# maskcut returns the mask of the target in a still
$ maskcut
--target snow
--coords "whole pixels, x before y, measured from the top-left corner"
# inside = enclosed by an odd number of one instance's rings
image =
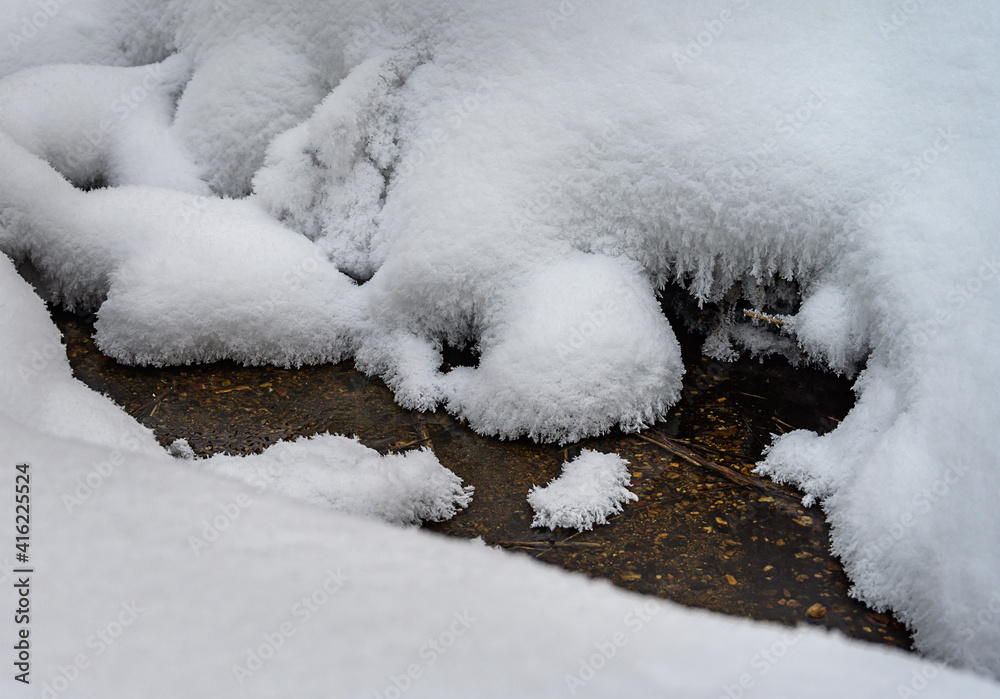
[[[143,427],[121,409],[73,379],[59,332],[50,319],[45,307],[29,285],[20,278],[10,260],[4,255],[0,260],[0,325],[3,329],[3,341],[0,346],[0,410],[5,415],[16,415],[27,424],[43,432],[56,432],[68,438],[87,439],[118,449],[152,452],[158,451],[150,430]]]
[[[552,529],[559,527],[574,528],[580,531],[592,529],[595,524],[607,524],[607,517],[621,513],[628,502],[638,500],[638,496],[628,490],[631,477],[628,467],[628,461],[615,454],[606,454],[585,448],[575,459],[564,463],[560,476],[544,487],[535,486],[529,493],[527,498],[535,513],[532,523],[532,527],[548,527]]]
[[[175,54],[161,63],[135,68],[71,65],[44,66],[19,72],[0,80],[0,129],[26,149],[45,160],[74,184],[90,185],[103,180],[113,186],[132,184],[161,186],[206,195],[210,193],[170,128],[175,97],[190,76],[191,65],[183,55]]]
[[[187,86],[177,106],[174,130],[193,154],[194,160],[206,171],[206,181],[222,196],[240,197],[249,193],[251,179],[262,163],[265,148],[274,137],[303,119],[325,94],[318,70],[289,46],[276,45],[265,37],[240,36],[211,54],[201,65]]]
[[[245,456],[216,455],[198,463],[205,470],[245,481],[261,491],[278,492],[301,501],[330,507],[340,512],[378,518],[395,524],[418,524],[422,521],[440,521],[449,519],[471,502],[473,487],[462,487],[462,479],[443,466],[428,448],[383,456],[354,439],[325,434],[309,438],[275,444],[259,455]]]
[[[196,454],[188,441],[182,437],[173,441],[167,448],[168,453],[177,458],[188,460],[192,460],[196,458]]]
[[[652,422],[679,398],[682,369],[679,345],[655,301],[650,283],[633,262],[608,257],[578,253],[531,271],[492,319],[492,326],[479,340],[480,361],[476,368],[454,368],[441,382],[449,410],[465,417],[475,430],[512,439],[525,434],[536,440],[571,442],[610,430],[616,423],[625,431],[635,431]],[[524,376],[537,377],[528,384]]]
[[[8,671],[0,681],[4,696],[151,697],[272,697],[291,693],[305,697],[388,697],[403,687],[411,697],[515,696],[661,696],[720,697],[744,681],[762,696],[877,697],[895,695],[899,686],[922,688],[925,697],[997,697],[1000,691],[986,680],[928,663],[915,656],[846,640],[843,636],[809,628],[793,629],[720,616],[634,595],[517,556],[289,502],[159,457],[126,453],[104,484],[70,515],[59,499],[108,456],[108,448],[37,431],[3,414],[0,434],[11,461],[30,463],[33,484],[32,669],[30,689],[17,685]],[[9,610],[15,603],[10,578],[0,589],[0,602]],[[11,615],[4,615],[0,631],[9,640],[14,631]],[[12,478],[4,478],[0,497],[12,500]]]
[[[6,259],[0,259],[0,296],[4,338],[0,396],[15,398],[0,405],[0,441],[9,464],[28,464],[31,485],[30,688],[17,683],[9,671],[0,680],[0,694],[11,697],[270,697],[291,693],[305,697],[413,697],[678,695],[711,698],[757,691],[767,696],[878,697],[904,690],[930,697],[997,697],[996,684],[898,651],[851,641],[838,634],[802,627],[795,629],[725,617],[643,597],[512,554],[310,506],[209,471],[210,462],[172,458],[122,409],[73,380],[64,351],[39,351],[48,364],[32,363],[32,350],[59,339],[43,305]],[[330,437],[289,444],[259,457],[215,461],[268,478],[273,468],[329,466],[323,451]],[[0,604],[11,610],[24,575],[11,572],[9,543],[4,545]],[[47,400],[53,394],[89,396],[90,404],[61,412]],[[344,439],[326,454],[349,452],[362,461],[372,458],[362,446]],[[0,631],[7,640],[22,628],[6,613]],[[0,479],[0,499],[13,502],[13,477]],[[302,462],[290,458],[294,449],[302,449]],[[421,460],[421,451],[400,458]]]
[[[618,427],[633,431],[663,416],[678,397],[682,370],[676,341],[655,296],[666,283],[681,283],[698,301],[722,301],[736,291],[764,311],[782,283],[794,279],[802,301],[779,336],[741,320],[712,334],[715,353],[789,351],[856,379],[857,406],[831,434],[791,433],[776,440],[760,471],[798,486],[824,508],[856,596],[907,621],[925,655],[1000,677],[1000,629],[992,612],[1000,570],[1000,515],[989,498],[1000,489],[996,444],[1000,382],[998,141],[1000,16],[993,6],[968,0],[943,4],[848,1],[835,8],[780,0],[603,4],[449,2],[153,2],[149,0],[13,1],[0,12],[0,250],[19,262],[30,261],[47,298],[98,310],[98,343],[113,357],[138,363],[179,363],[222,358],[289,365],[349,358],[386,381],[402,405],[420,410],[444,406],[486,435],[570,442]],[[135,113],[134,129],[118,123],[79,173],[66,158],[85,130],[163,59],[176,70]],[[37,398],[18,387],[2,403],[40,429],[63,419],[60,391],[91,406],[92,397],[45,377]],[[479,365],[441,373],[444,343],[478,350]],[[116,412],[91,407],[106,434],[136,433]],[[77,192],[56,170],[75,180],[100,176],[118,188]],[[38,329],[37,352],[51,348],[52,331]],[[175,105],[168,95],[191,70]],[[198,173],[216,196],[199,196]]]
[[[216,199],[163,188],[132,186],[80,192],[34,156],[0,132],[0,156],[6,165],[0,173],[0,202],[6,213],[0,244],[12,257],[29,259],[37,269],[47,296],[71,307],[92,307],[100,303],[96,341],[109,354],[127,361],[163,364],[231,358],[246,362],[297,365],[305,361],[338,361],[348,348],[351,305],[340,301],[354,292],[354,283],[334,268],[313,243],[274,222],[253,201]]]

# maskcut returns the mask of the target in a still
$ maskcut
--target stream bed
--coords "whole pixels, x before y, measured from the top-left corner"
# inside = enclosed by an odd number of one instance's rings
[[[772,434],[802,428],[825,432],[835,427],[854,403],[849,381],[814,369],[791,366],[784,358],[719,362],[702,357],[697,336],[680,336],[687,369],[682,399],[665,420],[638,434],[615,433],[566,446],[540,445],[526,440],[502,441],[478,435],[446,412],[416,413],[399,407],[384,384],[357,371],[350,362],[288,370],[268,366],[244,367],[227,361],[206,365],[157,368],[124,366],[102,354],[93,343],[93,318],[53,309],[76,378],[109,397],[154,432],[163,445],[184,437],[198,455],[255,453],[278,441],[324,432],[358,436],[363,443],[382,452],[429,446],[443,464],[476,488],[471,506],[449,521],[424,525],[427,530],[454,537],[473,538],[574,571],[609,580],[622,588],[728,614],[791,624],[805,623],[836,629],[858,639],[910,649],[909,631],[889,615],[874,612],[849,596],[850,583],[838,561],[829,553],[829,530],[818,507],[802,508],[799,493],[750,474]],[[584,448],[616,453],[631,462],[632,490],[640,497],[605,526],[586,531],[534,529],[527,491],[558,476],[562,463]]]

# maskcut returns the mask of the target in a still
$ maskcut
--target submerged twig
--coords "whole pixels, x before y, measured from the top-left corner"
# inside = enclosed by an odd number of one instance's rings
[[[772,419],[777,423],[792,430],[798,430],[798,428],[772,415]]]
[[[507,548],[543,548],[547,550],[554,548],[569,546],[582,547],[600,547],[606,545],[601,542],[568,542],[565,540],[555,541],[547,540],[545,541],[498,541],[495,545]]]
[[[747,476],[734,470],[700,457],[671,439],[657,434],[659,441],[642,434],[637,433],[633,436],[662,448],[687,462],[712,472],[740,485],[761,490],[772,496],[780,498],[784,503],[793,505],[797,511],[803,509],[799,498],[763,479]]]
[[[429,442],[438,437],[451,430],[451,427],[446,427],[432,434],[428,434],[422,438],[400,445],[394,445],[387,448],[395,450],[405,449]],[[422,430],[424,433],[426,430]]]

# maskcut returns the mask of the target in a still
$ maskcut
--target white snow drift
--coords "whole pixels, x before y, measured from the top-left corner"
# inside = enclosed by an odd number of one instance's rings
[[[429,448],[384,456],[352,439],[329,435],[275,444],[259,455],[245,456],[216,455],[198,463],[205,469],[245,481],[258,489],[281,493],[302,501],[330,507],[340,512],[377,518],[396,524],[417,524],[423,521],[442,521],[450,518],[471,502],[473,487],[462,487],[462,479],[441,465]]]
[[[0,129],[18,143],[47,162],[76,185],[90,185],[104,180],[110,185],[137,184],[168,187],[207,195],[211,190],[199,177],[189,158],[174,136],[171,124],[174,100],[190,76],[190,63],[183,55],[175,54],[161,63],[131,68],[72,65],[47,66],[24,70],[0,80]]]
[[[1000,490],[995,444],[1000,386],[998,124],[1000,108],[1000,14],[993,5],[967,0],[945,4],[847,1],[836,6],[786,1],[632,2],[626,4],[369,0],[211,3],[188,0],[77,0],[35,23],[31,3],[18,0],[0,12],[7,36],[0,58],[8,87],[27,80],[14,71],[39,65],[28,84],[0,99],[36,115],[61,114],[27,138],[21,132],[0,137],[0,250],[38,268],[52,298],[99,307],[99,343],[127,362],[182,362],[220,358],[289,364],[354,356],[361,367],[383,376],[402,404],[426,410],[442,404],[488,435],[570,441],[615,427],[637,429],[663,415],[678,394],[681,369],[675,340],[655,301],[657,288],[678,281],[700,300],[717,301],[739,286],[739,297],[766,304],[774,279],[795,279],[803,302],[785,327],[807,357],[857,378],[858,405],[838,429],[823,437],[797,432],[778,439],[761,468],[774,477],[795,482],[825,508],[856,595],[910,623],[920,649],[931,656],[1000,675],[1000,627],[990,615],[1000,573],[1000,513],[989,498]],[[148,138],[127,167],[108,157],[103,179],[121,183],[157,161],[191,158],[174,172],[200,173],[218,195],[255,194],[234,202],[136,186],[77,193],[31,152],[58,162],[64,145],[74,142],[74,108],[83,121],[102,111],[84,86],[49,95],[34,88],[70,74],[125,84],[143,71],[56,68],[55,62],[146,67],[173,53],[187,59],[192,75],[171,115],[169,100],[148,121],[170,139]],[[480,366],[440,373],[443,343],[478,348]],[[714,350],[724,353],[743,342],[763,351],[762,334],[722,328]],[[107,152],[135,139],[116,127]]]
[[[40,301],[5,258],[0,258],[0,440],[9,471],[0,481],[0,499],[14,503],[14,465],[25,464],[30,477],[30,624],[15,623],[13,614],[3,614],[0,633],[13,647],[17,631],[30,628],[28,686],[14,679],[13,665],[0,679],[3,697],[262,697],[383,697],[558,696],[563,694],[716,697],[752,686],[768,696],[878,697],[919,688],[926,697],[1000,697],[995,684],[894,650],[871,646],[813,628],[792,629],[718,616],[638,596],[516,556],[303,505],[233,480],[209,476],[203,466],[230,460],[191,462],[170,458],[144,429],[118,407],[73,379],[56,330]],[[368,460],[360,445],[327,439],[289,444],[238,463],[270,483],[267,465],[300,470],[311,481],[344,450]],[[24,574],[12,574],[10,541],[0,553],[0,605],[13,611]],[[349,463],[339,466],[336,497],[344,501]]]

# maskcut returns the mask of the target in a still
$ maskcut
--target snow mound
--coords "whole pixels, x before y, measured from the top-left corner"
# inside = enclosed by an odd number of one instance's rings
[[[134,68],[78,65],[57,65],[32,68],[0,79],[0,129],[26,149],[45,160],[74,184],[85,186],[103,183],[113,186],[128,184],[161,186],[206,195],[210,193],[208,186],[199,179],[197,171],[171,128],[174,100],[181,92],[193,68],[185,56],[176,54],[160,63]]]
[[[0,95],[11,126],[0,128],[0,251],[36,267],[51,299],[99,309],[98,340],[107,352],[125,361],[160,363],[218,359],[289,364],[354,357],[360,368],[383,377],[401,404],[422,410],[444,406],[485,434],[566,442],[617,427],[634,430],[661,416],[678,397],[681,370],[672,333],[655,296],[668,283],[678,283],[700,302],[768,295],[770,286],[794,279],[802,300],[773,344],[759,327],[720,327],[708,348],[730,357],[739,344],[759,353],[794,349],[838,372],[857,375],[858,406],[829,436],[792,433],[777,441],[761,468],[772,477],[796,483],[829,514],[834,543],[861,599],[892,610],[914,628],[917,647],[932,656],[1000,675],[1000,625],[981,624],[1000,577],[1000,515],[986,495],[1000,491],[994,435],[1000,420],[1000,315],[997,173],[1000,168],[1000,17],[993,5],[969,0],[944,4],[847,1],[836,9],[784,0],[637,1],[625,12],[611,4],[454,1],[239,2],[76,0],[72,7],[15,0],[4,5],[0,68],[17,89]],[[176,52],[175,67],[181,93],[174,115],[164,99],[147,121],[187,152],[216,193],[250,198],[232,202],[141,186],[78,193],[57,172],[83,124],[111,105],[92,99],[84,85],[121,86]],[[158,172],[165,148],[143,146],[105,169],[121,179]],[[480,366],[441,372],[445,344],[479,350]],[[124,124],[113,123],[105,154],[134,141]],[[55,63],[102,63],[115,69],[45,68],[19,76],[12,71]],[[35,80],[61,86],[70,107],[37,89]]]
[[[428,448],[383,456],[354,439],[325,434],[289,442],[277,443],[258,455],[244,456],[217,455],[195,463],[208,471],[245,481],[261,491],[270,491],[353,515],[377,518],[395,524],[418,524],[423,521],[443,521],[452,517],[471,502],[473,490],[471,486],[462,487],[462,479],[443,466]]]
[[[678,399],[684,370],[677,341],[657,303],[650,283],[633,262],[598,255],[577,254],[534,269],[494,318],[492,328],[479,339],[480,361],[477,368],[455,368],[443,380],[449,410],[466,418],[475,430],[510,439],[525,435],[537,440],[570,443],[590,435],[605,433],[617,424],[625,431],[636,431],[656,421]]]
[[[337,270],[314,244],[277,223],[252,201],[215,199],[163,188],[129,186],[83,192],[75,189],[48,165],[0,132],[0,251],[34,264],[48,297],[71,307],[99,307],[96,341],[105,353],[127,362],[174,364],[230,358],[248,363],[299,365],[304,362],[339,361],[349,348],[348,330],[354,326],[353,282]]]
[[[639,497],[626,488],[630,483],[628,461],[615,454],[610,454],[584,449],[577,458],[563,464],[563,469],[560,476],[544,487],[535,486],[529,493],[527,498],[535,513],[532,523],[532,527],[548,527],[553,530],[558,527],[573,528],[583,531],[592,529],[595,524],[607,524],[607,517],[622,513],[624,504],[630,501],[637,501]]]

